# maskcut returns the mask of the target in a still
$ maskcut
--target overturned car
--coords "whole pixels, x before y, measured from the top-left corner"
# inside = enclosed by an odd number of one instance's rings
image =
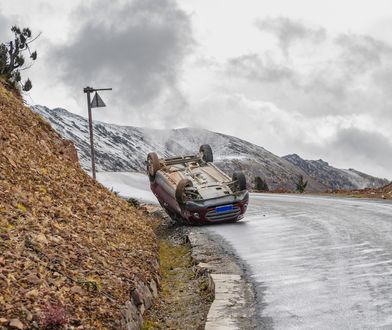
[[[235,172],[231,178],[213,164],[213,154],[210,145],[201,145],[199,152],[194,155],[166,158],[159,158],[157,154],[153,152],[147,155],[147,171],[150,181],[151,189],[161,205],[172,219],[182,223],[193,224],[228,222],[235,222],[242,219],[247,208],[249,196],[246,186],[246,178],[242,172]]]

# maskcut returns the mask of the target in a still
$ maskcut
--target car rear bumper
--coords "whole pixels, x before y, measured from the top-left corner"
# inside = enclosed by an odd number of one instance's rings
[[[237,221],[243,218],[244,214],[246,211],[249,199],[249,194],[246,190],[238,193],[217,198],[197,201],[189,201],[181,206],[181,215],[190,223],[195,224],[228,222]],[[230,206],[230,209],[220,212],[216,209],[225,206]]]

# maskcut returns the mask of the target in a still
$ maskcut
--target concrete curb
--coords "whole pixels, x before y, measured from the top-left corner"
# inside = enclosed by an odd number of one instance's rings
[[[214,246],[216,243],[212,241],[202,232],[197,229],[191,229],[187,237],[192,247],[192,256],[198,267],[207,273],[210,282],[209,289],[214,292],[214,300],[208,313],[205,329],[212,330],[255,329],[255,324],[251,320],[254,313],[254,306],[249,304],[250,300],[254,299],[251,293],[252,289],[243,276],[243,272],[238,265],[217,251],[215,255],[211,250],[215,251]]]

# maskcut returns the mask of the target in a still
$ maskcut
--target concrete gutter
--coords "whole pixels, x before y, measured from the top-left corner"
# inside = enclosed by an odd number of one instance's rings
[[[205,329],[211,330],[257,329],[255,314],[256,309],[255,296],[252,285],[246,279],[245,272],[236,261],[234,256],[227,252],[221,245],[222,239],[218,240],[207,234],[205,230],[197,228],[192,228],[188,234],[188,239],[192,247],[192,256],[196,264],[201,270],[206,271],[210,279],[210,288],[214,291],[215,297],[208,314]]]

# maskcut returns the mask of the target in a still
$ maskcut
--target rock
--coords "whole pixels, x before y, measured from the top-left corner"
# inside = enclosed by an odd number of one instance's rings
[[[11,321],[10,319],[9,327],[13,329],[23,330],[25,328],[23,323],[18,319],[12,319]]]
[[[138,291],[137,289],[134,289],[131,294],[132,299],[134,304],[137,306],[141,305],[143,303],[143,299],[141,295]]]
[[[156,283],[154,280],[151,280],[150,284],[149,284],[153,297],[157,297],[158,295],[158,291]]]
[[[153,296],[151,292],[150,291],[149,287],[143,284],[141,284],[141,290],[144,304],[145,308],[145,309],[149,309],[152,306],[153,302]]]
[[[8,319],[4,318],[0,318],[0,325],[3,324],[7,323],[8,321]]]
[[[0,256],[0,266],[4,266],[5,265],[5,261],[4,257]]]

